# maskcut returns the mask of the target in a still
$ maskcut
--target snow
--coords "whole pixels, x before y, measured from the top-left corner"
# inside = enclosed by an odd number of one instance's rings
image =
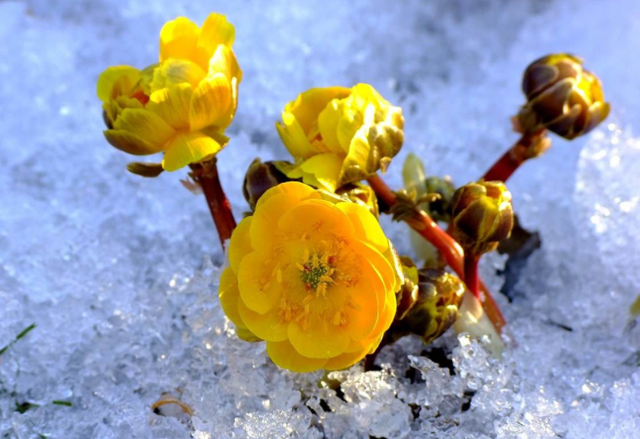
[[[477,0],[257,1],[28,0],[0,2],[0,98],[2,103],[0,165],[0,348],[34,322],[37,326],[0,356],[0,437],[9,439],[54,438],[366,438],[370,436],[393,438],[637,438],[640,425],[640,326],[629,317],[628,308],[640,291],[639,253],[640,81],[640,62],[633,56],[640,39],[640,3],[635,0]],[[219,307],[216,291],[223,258],[204,201],[181,187],[184,172],[143,180],[124,171],[131,158],[106,145],[95,85],[99,73],[109,65],[130,64],[142,67],[156,60],[158,31],[164,22],[183,14],[200,23],[211,10],[226,13],[237,30],[235,49],[244,71],[238,115],[231,128],[232,144],[220,154],[222,179],[238,217],[247,209],[241,193],[243,173],[253,159],[287,158],[273,127],[285,103],[308,87],[369,81],[391,102],[404,107],[406,143],[385,179],[398,188],[402,161],[408,152],[420,154],[431,174],[450,174],[459,185],[477,178],[516,138],[508,122],[524,99],[519,90],[520,73],[529,62],[549,52],[571,51],[585,58],[587,67],[599,75],[614,112],[594,133],[569,143],[556,137],[547,155],[523,166],[508,183],[524,227],[541,232],[542,247],[530,256],[513,290],[515,301],[498,298],[510,323],[510,346],[501,360],[492,359],[480,342],[450,333],[426,349],[415,339],[404,339],[380,355],[382,370],[363,373],[360,365],[344,372],[297,375],[277,369],[266,357],[264,345],[241,342]],[[503,257],[486,258],[482,273],[495,292],[501,288]],[[411,253],[407,229],[384,221],[400,251]],[[194,410],[191,418],[175,403],[152,410],[150,405],[169,394]],[[37,403],[21,414],[16,405]]]

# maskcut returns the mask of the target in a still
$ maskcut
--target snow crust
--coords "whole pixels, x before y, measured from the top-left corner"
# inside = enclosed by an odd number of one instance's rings
[[[566,438],[635,439],[640,431],[640,328],[627,311],[640,289],[640,142],[639,67],[640,3],[636,0],[415,0],[205,1],[30,0],[0,2],[0,201],[0,348],[33,322],[38,326],[0,356],[0,437],[9,439],[222,438]],[[608,121],[588,137],[570,143],[557,138],[547,155],[523,166],[509,183],[523,226],[540,232],[543,246],[528,259],[510,293],[514,302],[498,297],[510,323],[511,347],[500,361],[490,357],[479,342],[449,334],[426,349],[417,340],[405,339],[381,354],[382,370],[363,373],[361,365],[338,373],[296,375],[277,369],[266,357],[264,345],[240,342],[219,306],[216,291],[223,257],[203,199],[186,192],[179,182],[184,172],[143,180],[124,171],[130,158],[106,145],[95,85],[99,73],[110,64],[145,66],[157,59],[157,35],[164,22],[183,14],[200,23],[211,10],[226,13],[237,30],[235,49],[245,74],[230,146],[221,153],[222,180],[239,217],[246,208],[239,185],[252,158],[287,158],[273,127],[285,103],[309,87],[370,82],[391,102],[404,108],[406,144],[385,178],[399,188],[401,163],[408,152],[420,154],[431,174],[450,174],[459,185],[477,178],[516,138],[508,122],[524,99],[519,90],[520,73],[529,62],[549,52],[570,51],[580,55],[601,78],[613,111]],[[483,275],[497,293],[502,285],[504,258],[496,256],[484,260]],[[384,221],[400,251],[411,254],[406,228]],[[193,410],[191,418],[176,403],[150,409],[162,396],[177,398]]]

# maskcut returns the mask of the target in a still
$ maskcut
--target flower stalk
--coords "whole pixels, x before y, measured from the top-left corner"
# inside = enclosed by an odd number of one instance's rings
[[[467,287],[472,294],[477,297],[479,296],[479,272],[478,274],[479,257],[469,252],[466,252],[464,258],[464,277],[465,283]]]
[[[435,246],[441,252],[447,263],[457,275],[466,280],[464,269],[464,252],[462,248],[449,234],[439,227],[435,221],[426,213],[420,209],[416,207],[416,215],[405,219],[408,225],[424,238]],[[499,333],[506,322],[497,304],[484,284],[477,278],[478,286],[473,293],[480,301],[488,317]],[[380,199],[390,208],[398,202],[395,194],[378,174],[367,180]]]
[[[550,140],[546,137],[547,129],[543,129],[531,134],[526,133],[522,135],[518,141],[498,159],[482,178],[484,181],[499,181],[506,182],[517,169],[527,160],[533,158],[538,157],[544,153],[550,145]]]
[[[236,222],[232,212],[231,205],[221,185],[217,168],[217,157],[201,163],[194,163],[189,165],[192,171],[189,175],[201,186],[214,222],[217,229],[221,245],[224,249],[226,240],[230,239],[233,231],[236,227]]]

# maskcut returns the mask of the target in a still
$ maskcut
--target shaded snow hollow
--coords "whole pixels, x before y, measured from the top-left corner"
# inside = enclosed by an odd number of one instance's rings
[[[628,307],[640,290],[640,193],[640,105],[637,48],[640,41],[640,3],[636,0],[465,0],[256,1],[29,0],[0,2],[0,97],[3,107],[0,127],[0,347],[33,322],[38,326],[4,353],[0,360],[0,439],[221,438],[513,438],[637,438],[640,427],[640,329],[628,318]],[[478,343],[449,334],[426,351],[418,341],[409,338],[382,353],[383,371],[363,373],[360,366],[328,376],[342,382],[340,392],[317,385],[322,374],[295,375],[278,369],[265,358],[264,345],[240,342],[219,307],[216,290],[223,258],[204,201],[186,192],[179,182],[184,171],[151,180],[132,176],[123,170],[130,158],[106,145],[95,84],[100,71],[113,64],[149,65],[157,58],[157,35],[163,23],[182,14],[200,23],[211,10],[226,13],[237,28],[235,50],[245,73],[238,115],[231,128],[232,144],[220,154],[223,180],[238,215],[247,208],[239,190],[244,171],[253,158],[287,158],[273,127],[284,104],[308,87],[370,82],[391,102],[404,107],[407,143],[385,178],[397,188],[403,157],[412,150],[423,158],[431,174],[450,174],[459,185],[476,178],[516,139],[508,120],[523,100],[519,89],[520,73],[531,60],[552,51],[575,51],[601,78],[613,111],[608,121],[588,137],[569,143],[555,137],[551,152],[520,169],[509,185],[523,225],[542,234],[542,247],[529,258],[511,292],[513,303],[499,296],[515,342],[502,361],[491,360]],[[191,420],[176,406],[163,406],[156,415],[150,407],[165,391],[179,397],[195,411]],[[497,292],[504,279],[495,273],[505,262],[498,256],[484,260],[483,275]],[[385,221],[385,226],[401,252],[411,253],[405,227]]]

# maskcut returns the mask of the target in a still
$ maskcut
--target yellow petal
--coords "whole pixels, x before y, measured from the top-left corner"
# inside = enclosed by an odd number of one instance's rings
[[[186,83],[182,83],[158,90],[151,94],[150,100],[145,108],[157,114],[170,125],[175,129],[183,129],[189,127],[189,114],[191,99],[193,92],[192,86]]]
[[[317,121],[320,114],[333,99],[343,99],[350,95],[351,90],[343,87],[326,87],[322,88],[313,88],[300,94],[297,99],[286,106],[285,111],[292,113],[299,123],[305,133],[309,133],[312,127]]]
[[[267,353],[273,362],[279,367],[299,373],[312,372],[322,368],[327,361],[326,359],[315,359],[304,357],[298,353],[289,341],[284,341],[280,342],[267,342]]]
[[[276,234],[278,231],[278,222],[283,214],[300,203],[299,199],[294,196],[283,193],[279,193],[272,196],[267,200],[259,205],[254,214],[250,232],[252,246],[256,249],[267,251],[272,251],[275,244],[280,237]]]
[[[351,245],[355,252],[362,257],[364,261],[372,266],[379,275],[385,286],[385,291],[391,291],[395,292],[396,275],[390,262],[377,250],[368,244],[361,242],[351,242]]]
[[[162,163],[164,169],[168,171],[174,171],[182,168],[192,163],[195,163],[209,157],[213,156],[221,150],[222,146],[212,138],[199,132],[191,132],[178,135],[167,145]]]
[[[353,203],[342,202],[335,205],[348,216],[355,228],[355,236],[371,245],[383,254],[389,247],[389,241],[382,230],[378,221],[366,207]]]
[[[129,108],[122,111],[114,124],[114,129],[119,130],[126,131],[144,140],[148,144],[153,146],[154,152],[157,152],[163,149],[168,141],[175,135],[175,130],[170,126],[158,115],[150,111],[143,109],[133,109]]]
[[[195,88],[206,75],[205,71],[197,64],[191,61],[183,59],[176,59],[172,58],[165,61],[153,70],[153,79],[150,85],[151,92],[182,83],[186,83],[190,84]]]
[[[216,50],[208,65],[208,75],[212,76],[218,73],[224,74],[231,82],[231,78],[237,78],[238,83],[240,83],[242,78],[242,73],[235,55],[233,51],[228,47],[223,45],[219,45]]]
[[[341,157],[334,153],[322,153],[314,156],[304,161],[296,168],[291,171],[287,174],[290,178],[302,178],[305,183],[334,193],[339,186],[339,177],[342,167],[343,161]]]
[[[104,133],[105,137],[110,144],[120,150],[135,155],[147,155],[156,153],[162,151],[164,145],[153,145],[147,142],[143,139],[127,131],[121,130],[106,130]]]
[[[349,346],[351,339],[347,331],[341,329],[319,316],[310,315],[308,324],[305,330],[300,324],[295,322],[290,323],[288,327],[288,337],[295,350],[305,357],[314,358],[322,358],[326,359],[337,356],[345,352]]]
[[[103,71],[100,76],[97,83],[97,94],[100,100],[105,103],[116,97],[113,93],[114,85],[119,82],[122,89],[127,88],[130,90],[137,84],[141,76],[140,70],[130,66],[112,66]],[[125,93],[117,93],[121,95]]]
[[[364,277],[359,281],[357,286],[349,287],[338,287],[341,293],[349,297],[349,305],[345,307],[343,311],[346,315],[347,326],[347,330],[352,339],[358,341],[370,336],[378,322],[380,306],[379,305],[379,299],[385,300],[384,291],[381,291],[380,285],[370,279]]]
[[[197,41],[200,33],[200,29],[195,23],[184,17],[179,17],[174,20],[167,22],[163,27],[160,34],[160,63],[170,58],[192,59]]]
[[[338,129],[338,125],[342,115],[342,107],[340,99],[333,99],[320,114],[318,120],[319,129],[324,143],[332,152],[341,153],[347,153],[340,144],[337,133]]]
[[[218,45],[232,46],[235,38],[235,29],[233,25],[229,23],[225,15],[217,13],[211,13],[206,19],[202,26],[198,40],[197,45],[212,54],[214,52]]]
[[[277,130],[282,141],[289,152],[293,157],[306,159],[313,156],[318,152],[313,148],[301,126],[292,113],[286,111],[282,113],[283,123],[276,123]]]
[[[324,364],[324,369],[331,371],[345,369],[357,363],[361,360],[367,355],[370,347],[366,346],[362,347],[356,351],[350,352],[346,352],[336,357],[331,358]]]
[[[233,232],[230,241],[228,255],[231,268],[237,275],[240,263],[245,256],[253,251],[250,234],[250,229],[253,217],[246,217],[241,221]]]
[[[241,299],[239,305],[239,311],[243,321],[248,329],[259,338],[268,341],[283,341],[287,339],[287,330],[288,324],[280,320],[278,315],[279,311],[277,306],[263,315],[250,310]]]
[[[220,279],[219,292],[219,297],[221,305],[226,315],[234,324],[240,328],[246,328],[246,326],[243,322],[238,306],[240,299],[236,274],[229,268],[226,268],[223,272]]]
[[[274,268],[272,254],[259,251],[254,251],[243,258],[240,264],[238,272],[238,285],[242,301],[249,309],[261,314],[265,314],[277,304],[282,294],[277,283],[273,278],[272,273]]]
[[[231,120],[229,116],[231,109],[232,96],[229,80],[222,74],[216,74],[215,76],[202,80],[194,90],[189,113],[189,117],[191,130],[198,130],[210,126],[215,126],[219,128],[225,128]]]
[[[305,236],[310,237],[334,233],[338,233],[342,236],[350,236],[354,234],[354,229],[352,224],[344,213],[333,204],[327,201],[321,200],[308,200],[300,203],[282,215],[278,222],[278,228],[289,236]]]
[[[285,182],[274,187],[265,192],[259,200],[256,206],[256,210],[270,198],[273,196],[280,194],[287,194],[300,201],[308,199],[320,199],[321,197],[314,189],[307,185],[299,182]]]

